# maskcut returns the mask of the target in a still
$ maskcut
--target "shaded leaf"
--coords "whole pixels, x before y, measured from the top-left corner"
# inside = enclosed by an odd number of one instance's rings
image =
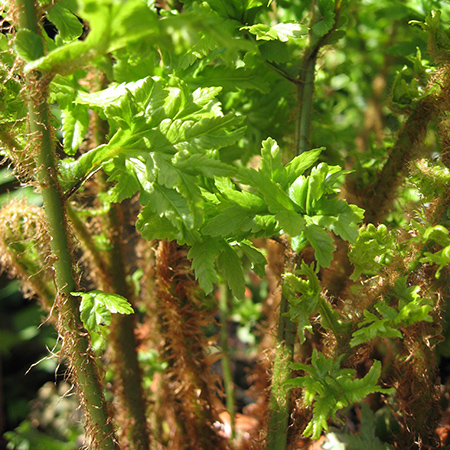
[[[238,300],[245,300],[245,280],[242,266],[240,258],[237,255],[233,247],[227,244],[222,249],[217,261],[217,266],[222,273],[232,293]]]
[[[315,251],[315,257],[317,261],[320,266],[325,268],[329,267],[333,257],[333,253],[335,249],[332,238],[324,229],[317,225],[312,223],[306,225],[304,233],[305,237],[311,244]]]
[[[200,285],[207,295],[213,290],[214,284],[218,282],[217,274],[215,268],[214,263],[219,254],[224,249],[220,241],[212,238],[209,238],[192,246],[188,254],[188,258],[193,260],[192,263],[192,267],[195,272],[196,279],[198,279]]]

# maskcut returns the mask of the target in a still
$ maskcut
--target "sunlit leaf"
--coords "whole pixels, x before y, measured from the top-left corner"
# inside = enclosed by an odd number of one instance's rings
[[[111,313],[129,314],[133,314],[134,311],[128,300],[118,294],[108,293],[98,290],[94,290],[86,293],[80,292],[72,292],[71,295],[81,297],[80,308],[80,316],[87,330],[99,332],[101,331],[101,326],[108,326],[111,321]]]

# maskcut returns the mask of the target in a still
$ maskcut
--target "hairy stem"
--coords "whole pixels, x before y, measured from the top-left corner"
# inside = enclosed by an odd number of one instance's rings
[[[267,438],[267,450],[282,450],[286,449],[288,428],[290,412],[290,396],[284,387],[284,383],[291,378],[291,373],[290,364],[293,358],[293,354],[295,334],[295,325],[286,314],[289,308],[288,301],[284,293],[281,299],[279,325],[277,340],[277,344],[272,377],[272,384],[269,408],[269,414]]]
[[[70,363],[70,367],[78,387],[81,401],[86,413],[86,435],[92,438],[91,447],[97,449],[118,449],[117,443],[105,400],[98,372],[86,333],[82,326],[78,309],[78,301],[69,294],[78,289],[75,277],[64,207],[57,175],[56,159],[52,143],[46,98],[49,79],[38,72],[25,73],[25,82],[28,96],[27,103],[31,141],[34,148],[37,171],[37,177],[41,190],[48,227],[51,249],[54,256],[53,266],[57,291],[56,305],[58,312],[58,326],[64,342],[63,348]],[[18,0],[10,9],[18,11],[19,28],[38,33],[37,17],[33,0]]]
[[[217,411],[213,406],[218,403],[217,386],[210,367],[211,361],[207,353],[209,343],[202,330],[211,322],[213,312],[205,303],[203,298],[197,294],[198,286],[190,272],[190,262],[187,258],[187,249],[173,242],[163,241],[159,242],[156,270],[157,275],[156,308],[161,329],[161,334],[164,338],[161,354],[164,359],[170,365],[164,373],[166,396],[165,407],[176,421],[177,429],[172,439],[172,448],[204,450],[213,448],[217,450],[228,448],[227,442],[214,425],[219,419]]]
[[[135,315],[116,315],[112,318],[111,327],[111,344],[114,355],[114,363],[117,373],[117,383],[121,411],[119,417],[128,422],[124,428],[130,450],[144,450],[150,447],[149,433],[146,416],[146,403],[142,385],[142,376],[137,353],[137,342],[135,334],[135,325],[136,319]],[[113,204],[107,216],[107,226],[111,248],[109,255],[109,261],[111,280],[111,286],[114,292],[130,299],[131,294],[126,277],[127,273],[124,262],[124,253],[121,235],[122,228],[120,206],[117,204]]]
[[[349,190],[359,197],[359,203],[365,210],[365,223],[379,223],[383,221],[393,202],[396,197],[396,190],[403,180],[408,164],[416,154],[418,147],[425,137],[429,121],[433,118],[434,108],[428,99],[425,99],[418,104],[416,109],[408,118],[399,133],[396,141],[390,152],[389,157],[373,183],[367,187],[362,187],[350,179],[350,183],[347,184]]]
[[[96,270],[95,275],[96,279],[100,279],[103,284],[108,284],[111,277],[104,256],[98,248],[85,222],[82,221],[74,208],[69,205],[67,207],[67,214],[77,238],[81,243],[84,252],[87,252],[91,258]]]

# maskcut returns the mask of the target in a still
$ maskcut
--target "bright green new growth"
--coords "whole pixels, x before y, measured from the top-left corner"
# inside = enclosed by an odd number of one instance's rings
[[[438,265],[438,269],[436,272],[436,278],[440,278],[440,273],[442,269],[450,264],[450,238],[448,229],[440,225],[426,228],[420,225],[416,222],[415,224],[417,229],[421,232],[424,242],[435,242],[444,248],[433,253],[429,252],[424,252],[424,257],[419,261],[422,263],[429,263]]]
[[[80,308],[80,316],[83,323],[88,331],[101,332],[103,326],[108,327],[111,323],[111,313],[128,314],[133,314],[134,310],[128,301],[121,295],[103,292],[99,290],[94,290],[86,293],[78,292],[72,292],[71,295],[81,297]]]
[[[403,277],[396,280],[394,288],[389,294],[387,299],[380,301],[373,306],[378,315],[364,309],[364,320],[357,325],[360,329],[354,332],[350,345],[353,347],[376,338],[377,337],[381,338],[390,337],[402,338],[401,327],[407,327],[421,321],[433,322],[433,318],[428,314],[433,310],[434,300],[429,298],[424,298],[419,295],[420,290],[420,286],[406,286],[407,278]],[[396,308],[389,306],[389,300],[399,302]]]
[[[305,341],[305,331],[312,331],[312,327],[310,323],[310,316],[318,311],[320,299],[321,289],[318,277],[314,271],[312,265],[308,266],[303,262],[300,270],[298,270],[296,275],[289,273],[284,273],[284,279],[286,282],[283,286],[290,305],[289,313],[289,317],[292,322],[297,323],[297,333],[302,345]],[[306,279],[301,279],[298,275],[303,275]]]
[[[357,239],[349,254],[350,260],[355,267],[355,269],[351,277],[353,280],[357,280],[359,276],[363,274],[372,276],[378,273],[384,266],[392,261],[395,250],[396,239],[393,233],[388,231],[387,227],[383,223],[376,228],[373,224],[369,224],[366,228],[361,228]]]
[[[285,383],[286,389],[299,388],[304,390],[305,403],[313,406],[313,417],[304,431],[305,437],[319,438],[323,429],[328,430],[327,422],[330,417],[337,421],[336,413],[341,409],[351,404],[359,402],[371,393],[377,392],[391,394],[395,390],[380,388],[377,384],[381,371],[381,365],[380,361],[375,361],[366,375],[360,379],[355,378],[356,371],[352,369],[341,369],[340,365],[343,355],[335,359],[326,357],[314,349],[310,365],[299,363],[291,363],[292,370],[303,370],[310,376],[297,377]]]

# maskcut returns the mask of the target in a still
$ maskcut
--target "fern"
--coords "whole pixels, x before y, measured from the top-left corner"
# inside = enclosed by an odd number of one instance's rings
[[[340,365],[343,355],[335,359],[326,357],[314,348],[310,365],[299,363],[291,363],[292,370],[303,370],[308,376],[297,377],[284,383],[287,389],[298,388],[303,389],[305,402],[308,405],[313,405],[313,416],[303,433],[305,437],[319,438],[323,430],[328,430],[328,419],[337,420],[336,413],[350,404],[359,402],[369,394],[376,392],[390,394],[394,390],[381,388],[377,384],[381,371],[381,361],[374,361],[367,374],[361,379],[355,378],[355,369],[341,369]]]

